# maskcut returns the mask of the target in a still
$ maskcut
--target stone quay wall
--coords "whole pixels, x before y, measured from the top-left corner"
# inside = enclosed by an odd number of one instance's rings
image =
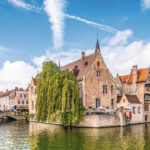
[[[73,126],[78,127],[107,127],[120,126],[120,118],[114,115],[106,114],[104,115],[100,114],[102,115],[98,114],[95,114],[91,115],[85,115],[84,119],[85,120],[76,125]]]

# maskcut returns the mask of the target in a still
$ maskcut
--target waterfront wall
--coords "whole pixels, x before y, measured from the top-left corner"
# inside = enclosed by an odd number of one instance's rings
[[[116,126],[120,126],[120,118],[114,115],[103,115],[96,114],[92,115],[85,115],[84,121],[80,122],[78,125],[74,125],[74,126],[79,127],[107,127]]]

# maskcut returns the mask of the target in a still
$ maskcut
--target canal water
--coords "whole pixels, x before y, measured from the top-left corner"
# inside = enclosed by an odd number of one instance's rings
[[[0,123],[0,150],[22,150],[20,149],[27,150],[150,150],[150,124],[145,125],[145,124],[130,126],[126,127],[106,128],[75,128],[69,129],[71,128],[64,129],[64,127],[45,124],[35,123],[29,122],[31,123],[20,121],[15,121],[9,122]]]

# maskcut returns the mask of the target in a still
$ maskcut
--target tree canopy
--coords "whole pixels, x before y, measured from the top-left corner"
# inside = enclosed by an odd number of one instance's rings
[[[78,85],[74,74],[68,70],[64,71],[61,71],[59,67],[54,63],[51,60],[43,65],[43,69],[41,73],[38,81],[37,90],[37,104],[36,102],[37,120],[40,121],[48,121],[52,123],[53,122],[61,122],[64,126],[69,126],[73,124],[78,123],[83,119],[84,113],[84,109],[82,101],[79,97],[78,89]]]

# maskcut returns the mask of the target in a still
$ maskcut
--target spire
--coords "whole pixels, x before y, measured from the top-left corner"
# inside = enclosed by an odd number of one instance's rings
[[[100,49],[99,44],[98,38],[97,40],[96,46],[96,50],[99,49]]]
[[[97,40],[95,52],[96,54],[96,52],[100,53],[100,48],[98,38]]]
[[[100,54],[100,52],[99,39],[99,35],[97,30],[97,39],[95,52],[99,52]]]

